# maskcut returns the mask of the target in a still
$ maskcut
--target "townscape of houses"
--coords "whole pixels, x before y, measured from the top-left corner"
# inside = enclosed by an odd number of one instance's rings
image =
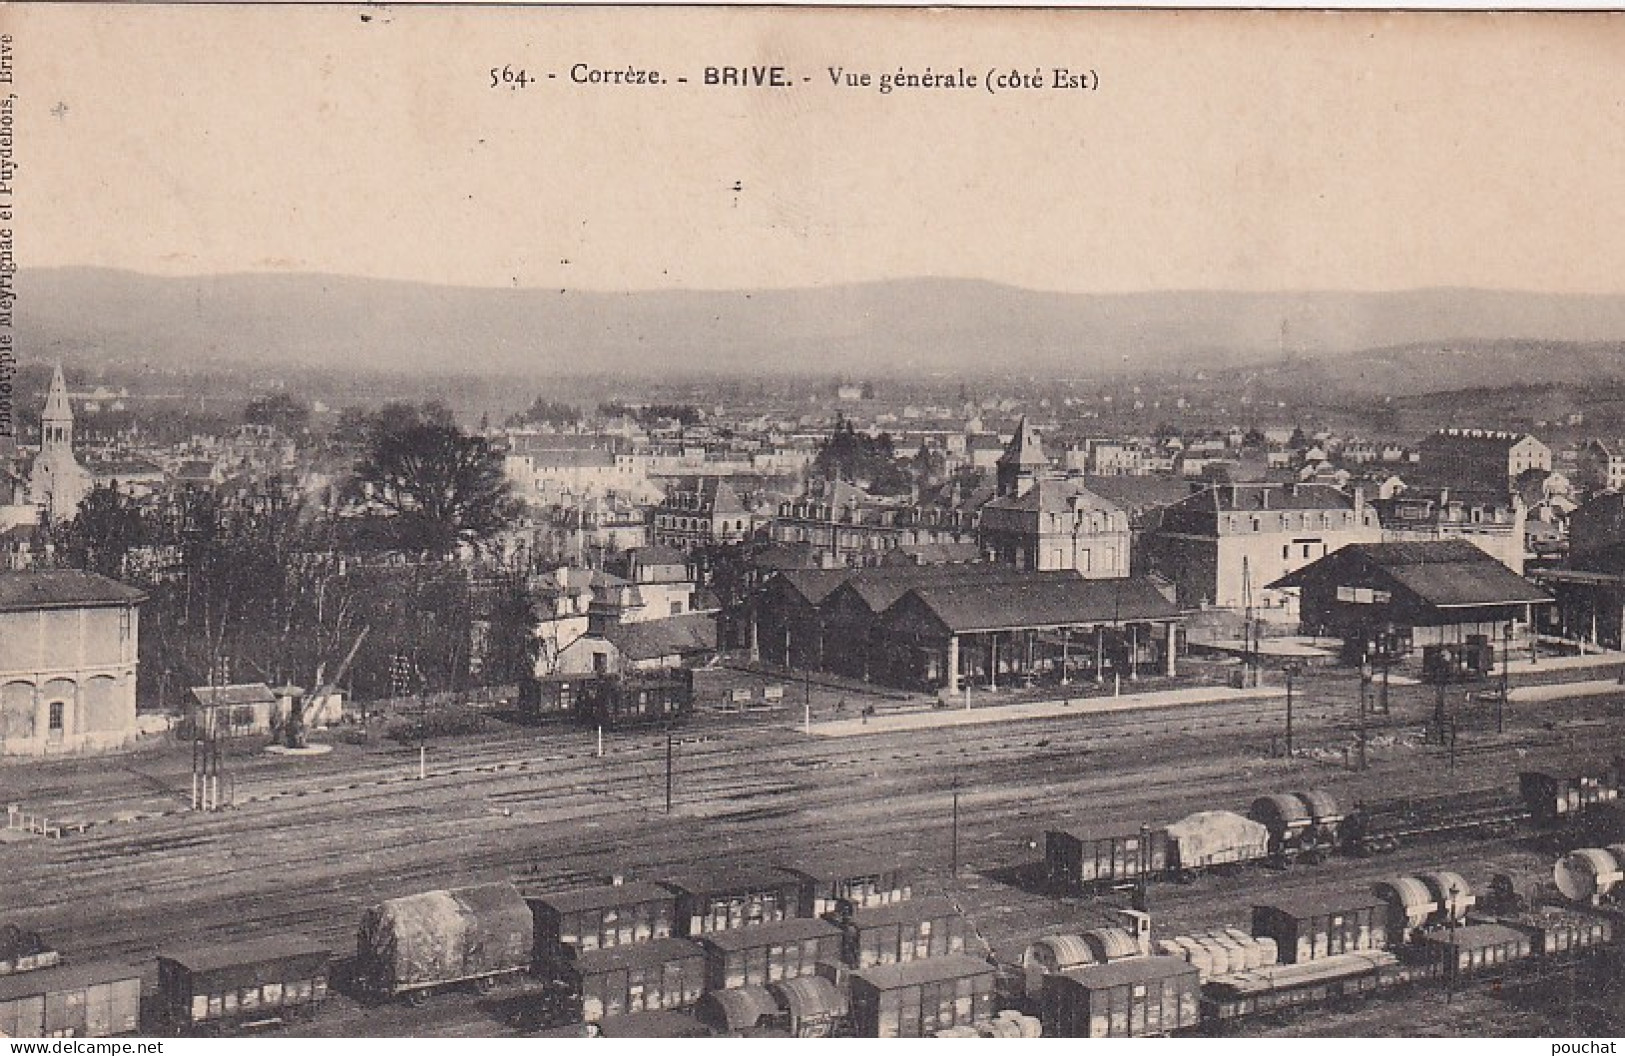
[[[718,656],[947,695],[982,686],[1173,676],[1192,636],[1255,636],[1315,629],[1363,639],[1403,621],[1417,641],[1518,633],[1619,649],[1625,619],[1625,444],[1599,438],[1554,449],[1529,434],[1450,427],[1411,442],[1300,428],[1283,408],[1256,408],[1227,428],[1105,436],[1092,431],[1099,417],[1072,402],[1001,397],[898,405],[869,385],[839,385],[813,401],[763,396],[667,416],[634,404],[599,409],[562,423],[516,421],[484,429],[522,511],[500,534],[452,557],[474,576],[493,564],[521,571],[537,680],[710,663]],[[0,752],[102,748],[134,733],[139,589],[89,571],[61,569],[59,529],[101,488],[152,510],[206,492],[228,507],[282,492],[341,518],[359,502],[341,486],[356,453],[311,430],[256,424],[161,445],[132,430],[87,441],[75,424],[128,396],[105,390],[73,393],[59,368],[43,396],[38,435],[0,449],[0,733]],[[489,612],[469,611],[466,667],[476,678],[493,631]],[[865,457],[843,462],[830,456],[841,433]],[[216,696],[230,676],[190,676]],[[164,563],[166,556],[136,549],[125,560]]]

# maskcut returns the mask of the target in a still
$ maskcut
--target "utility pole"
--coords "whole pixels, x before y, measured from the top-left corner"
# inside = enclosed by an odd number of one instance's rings
[[[1504,719],[1504,714],[1509,692],[1509,664],[1511,621],[1510,616],[1504,626],[1500,693],[1496,703],[1496,727],[1498,735],[1505,732]]]
[[[1148,895],[1149,871],[1151,864],[1150,836],[1151,830],[1149,824],[1142,823],[1139,830],[1140,839],[1139,846],[1139,865],[1132,905],[1137,912],[1148,912]]]
[[[1294,756],[1293,713],[1295,679],[1301,673],[1301,667],[1296,661],[1288,661],[1283,667],[1286,690],[1285,752],[1289,759]]]
[[[952,791],[952,824],[951,847],[951,876],[956,879],[958,875],[959,853],[958,849],[959,845],[958,823],[959,815],[959,781],[957,774],[953,780]]]
[[[1449,938],[1448,951],[1451,959],[1446,971],[1447,989],[1446,1003],[1451,1004],[1453,997],[1456,975],[1460,965],[1460,953],[1456,945],[1456,906],[1460,888],[1453,884],[1448,889],[1449,901],[1447,916],[1447,923]]]
[[[1360,669],[1360,686],[1357,721],[1357,769],[1363,771],[1367,769],[1367,744],[1366,719],[1368,688],[1371,680],[1368,661],[1363,658]]]
[[[668,730],[666,749],[665,800],[665,813],[669,815],[672,809],[674,737]]]
[[[804,733],[810,737],[811,731],[810,671],[804,668]]]

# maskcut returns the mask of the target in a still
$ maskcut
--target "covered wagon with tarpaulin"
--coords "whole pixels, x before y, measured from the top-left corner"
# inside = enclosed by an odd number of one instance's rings
[[[845,1023],[849,1012],[846,994],[824,975],[808,976],[769,985],[768,989],[773,995],[786,1019],[784,1027],[792,1037],[814,1038],[831,1037]]]
[[[1226,867],[1264,860],[1269,854],[1271,834],[1265,825],[1229,811],[1204,811],[1194,813],[1166,827],[1170,868],[1187,875],[1218,867]]]
[[[501,977],[526,972],[532,963],[533,917],[523,897],[511,884],[487,884],[456,889],[428,892],[385,901],[365,911],[358,934],[356,977],[363,989],[379,995],[402,996],[415,1003],[438,989],[465,982],[485,989]]]
[[[778,1003],[765,986],[752,985],[725,989],[712,989],[699,1000],[694,1013],[695,1019],[717,1034],[726,1035],[738,1034],[764,1027],[776,1027],[781,1025],[782,1015]]]

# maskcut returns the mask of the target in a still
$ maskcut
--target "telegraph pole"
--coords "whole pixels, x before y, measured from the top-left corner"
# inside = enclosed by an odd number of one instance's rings
[[[1370,678],[1368,662],[1363,657],[1360,669],[1360,688],[1358,704],[1357,727],[1358,770],[1363,771],[1367,769],[1367,747],[1366,718],[1368,691]]]
[[[1302,670],[1298,662],[1288,661],[1283,667],[1286,689],[1285,746],[1286,756],[1291,759],[1294,754],[1293,719],[1294,690],[1295,680]]]
[[[666,750],[665,797],[665,813],[670,814],[672,810],[674,740],[672,733],[668,731]]]
[[[959,817],[959,781],[957,774],[953,780],[952,791],[952,825],[951,848],[951,876],[957,879],[959,859],[959,835],[958,831]]]
[[[1496,728],[1498,734],[1505,732],[1504,719],[1504,714],[1509,692],[1509,664],[1511,623],[1510,616],[1504,627],[1500,694],[1496,702]]]

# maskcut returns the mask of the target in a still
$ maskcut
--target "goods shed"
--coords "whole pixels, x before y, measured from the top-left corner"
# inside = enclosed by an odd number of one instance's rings
[[[1551,596],[1472,543],[1461,539],[1394,543],[1351,544],[1269,584],[1268,589],[1298,589],[1303,633],[1343,638],[1346,650],[1355,660],[1384,652],[1399,656],[1418,648],[1454,649],[1481,669],[1493,661],[1489,648],[1511,645],[1516,622],[1531,626],[1534,609],[1551,603]]]
[[[1133,680],[1148,672],[1174,675],[1181,613],[1144,577],[1089,581],[1073,573],[1033,573],[1013,579],[920,586],[907,592],[881,614],[875,628],[878,680],[917,689],[935,689],[951,696],[968,682],[992,687],[1050,682],[1065,684],[1077,678],[1103,681],[1108,675]]]

